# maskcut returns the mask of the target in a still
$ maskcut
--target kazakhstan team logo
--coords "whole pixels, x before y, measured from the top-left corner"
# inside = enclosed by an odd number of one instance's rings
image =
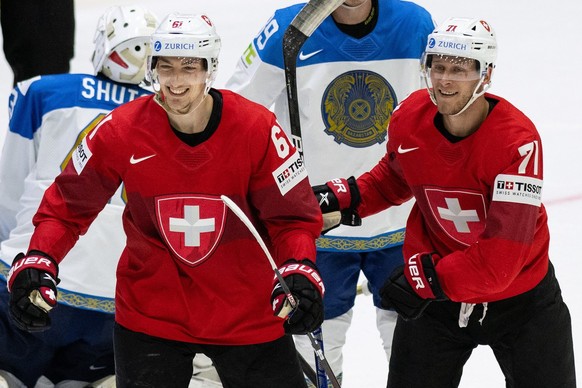
[[[387,135],[387,127],[393,111],[397,104],[396,96],[392,87],[385,78],[374,72],[363,70],[345,72],[335,78],[325,90],[322,100],[322,117],[326,127],[324,131],[329,135],[333,136],[335,141],[340,144],[344,143],[352,147],[361,148],[385,142]]]

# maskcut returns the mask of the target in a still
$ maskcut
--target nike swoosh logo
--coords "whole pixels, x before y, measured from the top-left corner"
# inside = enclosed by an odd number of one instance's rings
[[[398,153],[400,154],[404,154],[419,149],[419,147],[407,148],[402,148],[402,145],[400,145],[398,149]]]
[[[300,52],[299,57],[300,60],[306,60],[323,51],[323,49],[322,49],[306,54],[304,54],[303,51]]]
[[[105,366],[97,366],[91,365],[89,368],[89,370],[93,370],[91,371],[104,369],[107,367]]]
[[[156,154],[152,154],[154,155],[151,155],[139,158],[135,158],[134,155],[131,156],[130,161],[131,164],[136,164],[151,158],[155,156],[156,156]]]

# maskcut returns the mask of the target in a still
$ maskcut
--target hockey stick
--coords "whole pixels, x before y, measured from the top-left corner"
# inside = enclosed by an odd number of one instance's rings
[[[295,17],[285,31],[283,38],[283,48],[284,70],[286,81],[286,88],[291,130],[291,137],[293,144],[298,151],[301,158],[304,159],[303,151],[297,88],[297,56],[306,40],[310,37],[317,27],[337,8],[342,4],[344,0],[310,0],[300,11]],[[321,357],[316,350],[316,366],[318,379],[317,388],[327,388],[326,375],[319,364],[323,352],[320,347],[319,351]],[[323,344],[322,331],[318,330],[315,337],[311,334],[309,338],[314,346],[319,343]],[[328,374],[334,383],[335,375],[332,379],[333,373],[329,367],[324,365],[324,369],[329,369]]]
[[[297,94],[296,70],[297,56],[304,43],[320,24],[338,7],[345,1],[343,0],[310,0],[300,11],[295,17],[284,33],[283,40],[283,55],[285,70],[287,98],[290,118],[291,136],[294,145],[303,159],[303,155],[302,138],[300,124],[300,119]]]
[[[293,296],[288,286],[282,276],[275,262],[262,238],[255,227],[250,220],[238,205],[225,195],[221,195],[221,199],[230,210],[245,224],[260,246],[265,254],[285,294],[288,301],[293,309],[297,307],[297,302]],[[328,362],[321,348],[315,339],[312,333],[307,333],[307,335],[310,340],[315,353],[323,366],[334,388],[341,388],[341,387]]]
[[[310,365],[301,354],[301,353],[297,352],[301,366],[305,375],[314,386],[317,386],[318,381],[317,378],[317,374]]]
[[[298,351],[299,360],[305,375],[314,386],[318,386],[317,374],[303,356]],[[363,282],[357,285],[356,290],[356,295],[371,295],[371,292],[368,287],[367,282]],[[315,335],[315,336],[317,340],[317,335]]]

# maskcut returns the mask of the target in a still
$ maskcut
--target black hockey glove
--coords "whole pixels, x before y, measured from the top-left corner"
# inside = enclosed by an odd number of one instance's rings
[[[301,262],[291,259],[286,262],[279,269],[297,305],[294,310],[288,301],[284,291],[277,279],[275,277],[271,299],[272,306],[275,316],[285,319],[284,327],[287,334],[305,334],[313,331],[319,327],[322,323],[324,318],[323,303],[324,286],[320,276],[314,263],[304,258]]]
[[[359,190],[356,183],[356,179],[353,176],[347,179],[340,178],[329,181],[325,184],[311,187],[313,190],[323,215],[323,222],[322,234],[326,234],[325,233],[341,224],[351,226],[360,226],[362,222],[356,210],[361,200]]]
[[[415,254],[407,260],[404,265],[395,269],[380,290],[381,302],[382,307],[386,309],[393,308],[404,320],[413,320],[419,318],[431,301],[437,300],[438,301],[447,300],[439,284],[433,260],[431,253]]]
[[[31,251],[26,255],[19,253],[15,258],[7,278],[7,284],[10,295],[10,314],[16,326],[21,329],[31,332],[43,331],[50,328],[51,321],[48,312],[56,306],[57,300],[58,266],[49,256],[39,251]]]

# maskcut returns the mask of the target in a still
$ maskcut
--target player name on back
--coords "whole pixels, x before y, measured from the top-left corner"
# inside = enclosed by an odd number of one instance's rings
[[[140,96],[140,90],[133,88],[129,88],[123,85],[116,84],[108,81],[96,79],[91,77],[88,77],[83,79],[82,83],[83,87],[81,94],[85,99],[95,99],[101,101],[113,102],[117,104],[121,104],[129,102]]]

